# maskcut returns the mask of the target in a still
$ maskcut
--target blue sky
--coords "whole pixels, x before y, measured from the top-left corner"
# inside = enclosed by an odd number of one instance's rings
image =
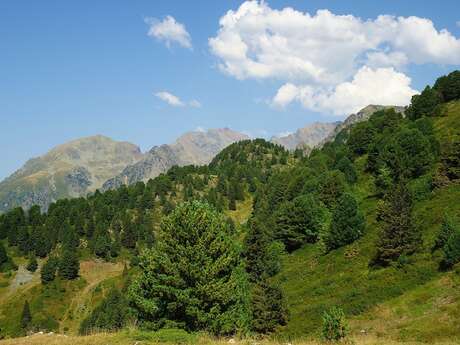
[[[366,93],[366,79],[379,80],[383,89],[392,89],[376,100],[402,102],[440,75],[460,67],[460,4],[456,1],[428,2],[421,6],[419,1],[273,1],[251,3],[251,11],[243,13],[242,1],[159,1],[146,0],[50,1],[5,0],[0,2],[0,142],[2,148],[0,178],[7,176],[22,165],[27,159],[44,153],[54,146],[75,138],[97,134],[135,143],[145,151],[154,145],[171,142],[183,132],[197,128],[228,127],[257,136],[269,136],[296,129],[314,121],[335,121],[343,118],[343,113],[362,104],[352,103],[345,97],[349,92],[362,102],[376,98]],[[186,45],[174,36],[148,35],[149,30],[163,21],[169,15],[186,30],[188,39]],[[243,19],[235,19],[235,26],[219,24],[219,19],[230,10]],[[181,100],[174,107],[157,96],[166,91]],[[248,46],[247,56],[241,59],[241,43]],[[375,20],[383,14],[397,16],[387,18],[388,23]],[[312,43],[310,50],[300,46],[307,41]],[[396,28],[391,32],[385,30],[390,24]],[[344,37],[343,24],[350,30]],[[435,32],[429,30],[429,23],[434,25]],[[359,43],[348,45],[355,37]],[[317,14],[319,8],[330,11]],[[346,20],[339,15],[353,15]],[[421,20],[407,20],[412,15]],[[374,33],[381,41],[374,42]]]

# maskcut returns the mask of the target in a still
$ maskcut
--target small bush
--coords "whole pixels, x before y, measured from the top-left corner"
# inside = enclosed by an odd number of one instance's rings
[[[338,307],[333,307],[329,310],[324,312],[323,317],[323,327],[322,332],[323,338],[327,341],[339,341],[347,337],[348,331],[348,326],[346,322],[345,315],[342,309]]]

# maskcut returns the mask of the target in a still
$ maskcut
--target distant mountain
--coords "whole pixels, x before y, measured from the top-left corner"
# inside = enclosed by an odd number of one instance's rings
[[[173,144],[167,145],[155,146],[148,152],[144,156],[140,161],[128,166],[120,173],[104,183],[102,189],[105,190],[116,188],[123,184],[131,184],[140,181],[146,181],[151,178],[153,178],[166,171],[173,166],[196,165],[202,165],[207,164],[213,159],[216,154],[229,145],[235,142],[249,138],[245,135],[227,128],[222,129],[210,129],[206,131],[194,131],[186,133],[177,139]]]
[[[304,127],[299,129],[294,133],[284,136],[278,137],[274,137],[270,140],[275,143],[283,146],[289,150],[293,150],[300,147],[302,148],[306,146],[310,148],[314,147],[321,142],[333,132],[336,127],[340,124],[340,122],[328,123],[315,122]]]
[[[126,166],[134,163],[143,157],[139,147],[127,142],[118,142],[106,137],[98,135],[79,139],[57,146],[41,157],[31,159],[21,168],[0,183],[0,211],[4,211],[13,207],[20,206],[27,208],[37,203],[45,210],[52,201],[62,198],[83,196],[101,187],[107,179],[121,172]]]
[[[344,121],[339,123],[328,136],[326,136],[323,140],[319,142],[317,146],[321,146],[328,142],[332,141],[340,131],[353,125],[353,124],[367,120],[373,113],[384,109],[388,109],[393,108],[397,112],[402,113],[405,111],[405,107],[388,105],[390,106],[378,105],[369,105],[354,114],[349,115]]]

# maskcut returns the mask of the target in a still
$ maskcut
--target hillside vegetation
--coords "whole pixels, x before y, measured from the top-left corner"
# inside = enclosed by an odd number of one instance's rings
[[[70,338],[76,344],[90,341],[118,343],[170,341],[169,335],[181,343],[220,342],[212,337],[252,337],[262,336],[275,342],[307,342],[313,339],[339,340],[353,339],[359,344],[390,344],[394,341],[441,343],[460,342],[460,105],[460,72],[453,72],[414,97],[404,116],[393,109],[383,109],[339,132],[334,140],[304,156],[301,150],[291,153],[279,146],[260,139],[235,143],[221,151],[208,166],[175,167],[145,184],[141,182],[84,198],[59,200],[43,215],[37,206],[26,212],[18,208],[0,216],[0,265],[2,274],[0,308],[0,334],[7,338],[42,331],[72,335],[121,330],[115,334]],[[15,291],[10,290],[18,268],[27,267],[33,277]],[[40,344],[45,335],[19,339],[25,344]],[[65,337],[54,335],[49,340],[68,341]]]

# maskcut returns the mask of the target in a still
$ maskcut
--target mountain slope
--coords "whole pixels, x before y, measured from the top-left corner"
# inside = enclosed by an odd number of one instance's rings
[[[369,118],[374,112],[386,109],[393,108],[396,112],[401,113],[405,112],[405,107],[397,106],[372,105],[368,105],[355,114],[349,115],[344,121],[340,123],[333,129],[329,135],[328,135],[322,140],[317,143],[319,147],[326,143],[334,140],[338,133],[356,123],[364,121],[369,119]]]
[[[328,137],[340,123],[340,122],[329,123],[315,122],[311,124],[299,129],[295,132],[291,134],[284,136],[278,137],[274,137],[270,140],[275,143],[283,146],[289,150],[294,150],[302,146],[306,145],[311,148],[315,147],[318,144]]]
[[[113,189],[125,184],[131,184],[140,181],[146,181],[163,173],[173,166],[197,165],[201,165],[209,163],[217,153],[232,143],[249,138],[247,136],[227,128],[222,129],[210,129],[206,131],[194,131],[186,133],[177,139],[173,144],[157,146],[153,147],[150,151],[145,154],[144,158],[134,164],[128,166],[118,175],[106,181],[103,185],[103,190]]]
[[[0,183],[0,211],[4,211],[13,207],[20,206],[27,208],[35,204],[40,205],[44,210],[53,201],[61,198],[83,196],[101,187],[103,182],[120,172],[126,165],[136,163],[142,156],[140,150],[136,145],[126,142],[118,142],[106,137],[98,135],[79,139],[57,146],[41,157],[31,159],[20,169]]]

